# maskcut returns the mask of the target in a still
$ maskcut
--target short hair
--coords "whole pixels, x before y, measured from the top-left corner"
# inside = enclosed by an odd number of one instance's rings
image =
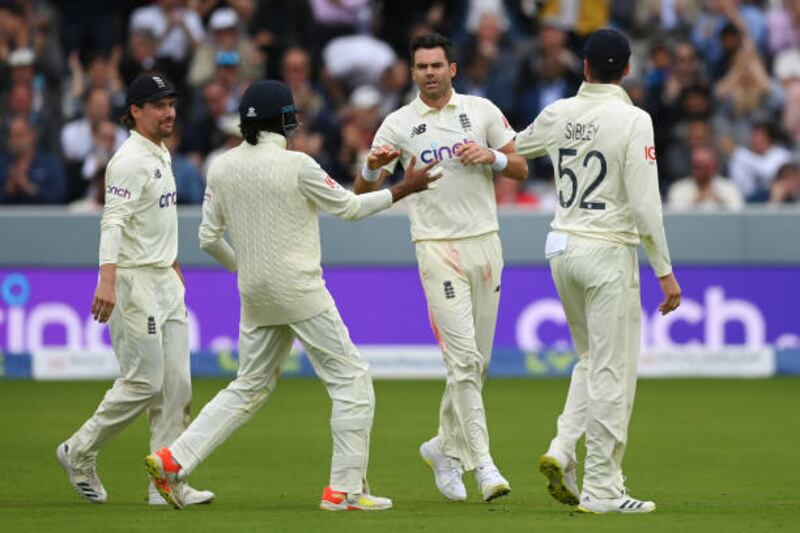
[[[800,167],[797,163],[789,161],[780,166],[776,174],[776,181],[778,180],[785,179],[786,175],[793,173],[800,173]]]
[[[455,63],[455,55],[452,42],[446,37],[438,33],[429,33],[417,36],[410,42],[410,57],[412,68],[414,64],[415,52],[419,49],[429,49],[442,48],[449,64]]]
[[[599,64],[595,64],[590,60],[587,59],[589,69],[592,79],[600,83],[609,83],[618,81],[623,78],[625,69],[628,65],[628,61],[623,64],[615,63],[608,63],[600,62]]]

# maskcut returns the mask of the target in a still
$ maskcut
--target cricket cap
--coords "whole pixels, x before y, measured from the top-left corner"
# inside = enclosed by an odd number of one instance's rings
[[[140,106],[144,103],[149,102],[154,102],[164,98],[177,96],[177,92],[169,81],[164,76],[149,74],[143,74],[135,78],[128,88],[126,99],[126,106],[135,105]]]
[[[618,31],[611,29],[600,29],[591,34],[585,44],[584,49],[584,58],[588,60],[590,64],[595,65],[609,64],[624,65],[628,63],[631,53],[630,45],[627,39]]]

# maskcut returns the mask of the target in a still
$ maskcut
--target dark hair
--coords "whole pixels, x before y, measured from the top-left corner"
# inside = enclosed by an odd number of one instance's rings
[[[256,121],[242,121],[240,124],[240,129],[242,136],[247,143],[251,145],[256,145],[261,131],[266,131],[286,136],[281,115],[262,120]]]
[[[120,119],[120,123],[128,130],[133,130],[136,126],[134,117],[132,116],[129,105],[125,112]]]
[[[629,63],[622,64],[616,63],[606,63],[594,64],[588,59],[589,71],[593,80],[600,83],[610,83],[619,81],[623,78],[625,69]]]
[[[420,48],[429,49],[442,48],[448,63],[455,63],[455,56],[452,42],[446,37],[437,33],[430,33],[417,36],[410,42],[410,61],[413,68],[415,52]]]

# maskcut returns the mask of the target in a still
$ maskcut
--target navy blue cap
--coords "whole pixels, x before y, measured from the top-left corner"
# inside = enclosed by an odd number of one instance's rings
[[[143,74],[136,77],[128,88],[126,99],[126,106],[135,105],[139,106],[146,102],[152,102],[169,97],[176,97],[177,93],[171,83],[165,77],[158,75]]]
[[[628,63],[631,53],[631,49],[628,40],[618,31],[611,29],[600,29],[591,34],[584,46],[584,58],[588,60],[591,65],[612,64],[625,65]]]
[[[287,113],[295,113],[299,110],[295,105],[291,91],[285,83],[275,80],[263,80],[252,83],[244,93],[240,102],[239,110],[241,122],[252,122],[280,116]]]

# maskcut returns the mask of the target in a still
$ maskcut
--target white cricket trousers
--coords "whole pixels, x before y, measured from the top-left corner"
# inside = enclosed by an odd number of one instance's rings
[[[122,375],[107,392],[96,411],[68,441],[70,460],[79,465],[91,464],[102,446],[130,423],[143,411],[148,410],[151,434],[150,447],[151,451],[170,445],[185,428],[188,421],[191,396],[191,385],[187,312],[184,302],[185,288],[174,268],[116,268],[116,304],[109,321],[109,332]]]
[[[426,295],[432,329],[441,349],[447,372],[445,391],[440,405],[439,446],[445,454],[459,459],[466,470],[473,470],[477,465],[492,461],[489,446],[489,438],[482,396],[482,390],[491,358],[500,294],[500,287],[503,264],[501,243],[496,231],[482,236],[454,240],[422,241],[416,242],[416,252],[422,284]]]
[[[557,422],[557,435],[551,445],[574,458],[577,440],[585,433],[587,454],[584,468],[583,492],[595,498],[603,499],[620,497],[624,489],[622,462],[626,447],[628,426],[633,405],[640,348],[641,318],[639,272],[636,247],[569,235],[566,251],[550,260],[552,275],[562,302],[579,359],[573,370],[565,407]]]
[[[331,428],[333,439],[333,454],[329,485],[333,490],[361,494],[367,471],[370,433],[373,419],[375,401],[369,366],[362,358],[353,343],[335,306],[310,319],[292,324],[269,326],[250,326],[240,323],[239,352],[239,367],[237,377],[205,406],[189,427],[169,449],[188,475],[218,446],[238,428],[250,419],[267,400],[276,387],[281,369],[289,355],[295,338],[300,340],[317,374],[324,384],[332,401]]]

